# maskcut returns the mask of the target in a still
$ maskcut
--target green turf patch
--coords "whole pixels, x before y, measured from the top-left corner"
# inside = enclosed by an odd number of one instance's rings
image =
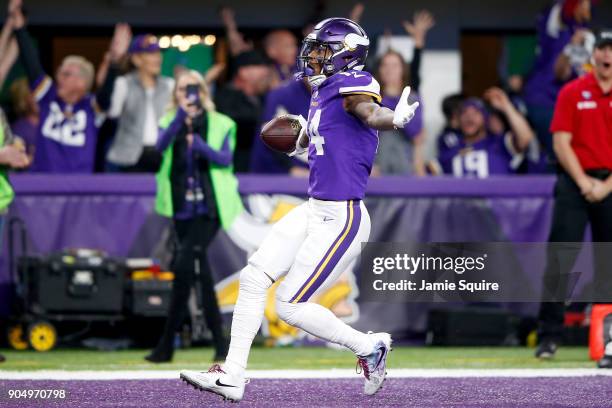
[[[562,347],[553,361],[539,361],[533,357],[533,349],[518,347],[488,347],[484,348],[470,347],[395,347],[388,360],[390,368],[527,368],[592,368],[595,364],[588,359],[588,349],[584,347]],[[76,349],[59,349],[47,352],[0,350],[8,360],[0,365],[0,370],[143,370],[152,369],[156,370],[203,369],[209,367],[214,352],[209,348],[194,348],[185,350],[178,350],[172,363],[160,364],[150,364],[143,359],[149,350],[131,350],[107,352]],[[318,369],[355,367],[355,357],[350,352],[318,347],[306,347],[302,348],[254,348],[250,354],[249,369]]]

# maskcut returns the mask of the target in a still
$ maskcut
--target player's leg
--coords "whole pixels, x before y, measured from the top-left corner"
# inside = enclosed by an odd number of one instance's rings
[[[237,374],[243,375],[246,368],[249,352],[252,342],[260,327],[262,322],[266,298],[266,291],[273,283],[287,273],[294,261],[298,251],[306,237],[307,225],[307,202],[293,210],[276,223],[257,251],[250,258],[247,266],[241,271],[239,294],[234,310],[232,322],[230,347],[224,367]]]
[[[346,324],[325,307],[307,301],[327,282],[333,282],[360,252],[360,243],[368,240],[370,227],[367,211],[360,201],[344,202],[322,202],[310,199],[308,235],[298,252],[294,263],[286,277],[277,290],[277,311],[280,317],[288,323],[327,341],[343,345],[359,355],[368,354],[373,345],[367,335],[355,330]]]
[[[222,368],[215,364],[208,373],[188,371],[181,372],[181,378],[198,388],[217,393],[232,400],[241,400],[244,390],[244,375],[252,342],[262,323],[266,298],[267,290],[276,280],[285,275],[291,266],[300,247],[306,236],[307,220],[306,202],[290,212],[272,227],[272,229],[259,248],[250,258],[247,265],[240,273],[239,295],[234,310],[232,321],[230,345],[226,360]]]
[[[351,201],[343,203],[327,203],[311,199],[308,235],[298,253],[294,264],[277,292],[277,310],[279,317],[288,323],[324,340],[345,346],[357,355],[366,376],[366,393],[373,394],[380,388],[385,377],[386,357],[390,347],[391,339],[387,333],[363,333],[354,329],[345,323],[326,308],[308,300],[314,295],[336,280],[359,254],[361,249],[361,243],[367,241],[370,233],[370,219],[365,207],[361,201]]]

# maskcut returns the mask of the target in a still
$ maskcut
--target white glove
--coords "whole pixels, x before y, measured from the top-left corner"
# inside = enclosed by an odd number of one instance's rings
[[[297,115],[287,114],[285,116],[298,121],[301,127],[300,132],[296,141],[296,146],[295,150],[286,154],[290,157],[302,154],[308,150],[308,147],[303,147],[299,144],[302,137],[306,132],[307,127],[307,123],[305,119],[302,115]]]
[[[419,102],[415,102],[409,106],[408,99],[411,89],[408,85],[403,91],[394,112],[393,123],[396,129],[402,129],[406,124],[410,122],[415,115],[415,111],[419,106]]]

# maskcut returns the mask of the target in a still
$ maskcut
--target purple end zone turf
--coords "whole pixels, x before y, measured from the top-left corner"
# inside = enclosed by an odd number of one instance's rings
[[[388,379],[383,389],[373,397],[362,396],[362,381],[357,379],[311,380],[252,380],[239,407],[314,407],[353,408],[366,406],[379,407],[551,407],[612,407],[612,377],[597,376],[593,377],[540,378],[428,378]],[[165,380],[63,381],[0,381],[0,407],[53,407],[60,406],[83,407],[201,407],[234,406],[215,395],[196,390],[178,380]],[[66,389],[67,396],[65,400],[8,400],[8,389]]]

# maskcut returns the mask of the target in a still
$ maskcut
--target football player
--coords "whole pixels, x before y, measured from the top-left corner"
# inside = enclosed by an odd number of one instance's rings
[[[276,224],[241,273],[239,294],[233,316],[230,349],[224,365],[213,365],[208,372],[182,371],[181,378],[197,388],[219,394],[226,399],[237,401],[242,399],[245,387],[245,371],[252,342],[262,322],[267,290],[275,281],[284,277],[277,291],[276,304],[279,317],[288,323],[324,340],[347,347],[357,355],[358,363],[365,377],[364,393],[374,395],[382,386],[386,373],[386,360],[392,342],[389,333],[362,333],[347,325],[326,308],[308,300],[335,281],[360,252],[360,244],[368,240],[370,229],[370,218],[362,201],[378,144],[378,130],[401,129],[414,117],[419,102],[408,104],[410,88],[406,87],[394,111],[381,106],[380,86],[370,73],[362,71],[367,55],[370,42],[364,30],[357,23],[345,18],[331,18],[320,22],[304,40],[298,62],[299,76],[308,80],[313,87],[307,124],[301,116],[302,130],[293,155],[308,150],[310,170],[309,200],[291,211]]]

